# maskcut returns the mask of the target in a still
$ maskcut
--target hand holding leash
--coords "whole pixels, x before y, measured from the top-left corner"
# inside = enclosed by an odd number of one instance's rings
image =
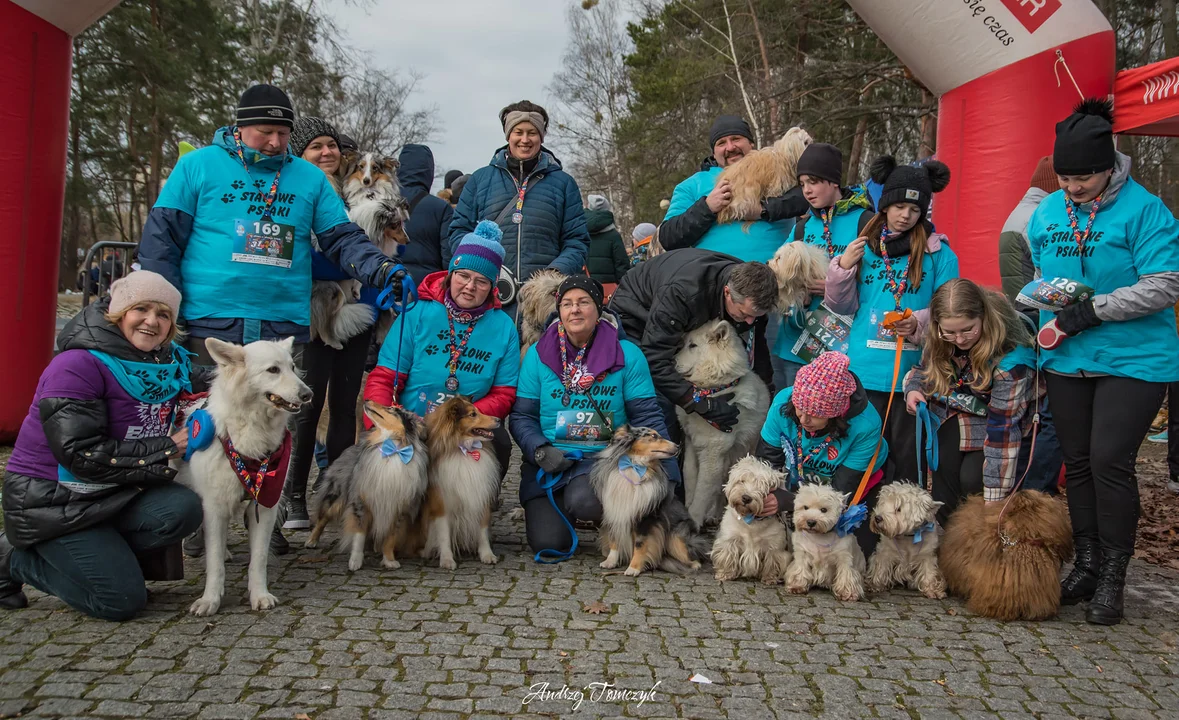
[[[400,314],[413,307],[417,300],[417,291],[416,284],[403,265],[390,261],[383,264],[378,272],[379,284],[384,288],[378,296],[376,303],[381,310],[393,310]]]
[[[550,444],[546,444],[537,449],[534,456],[537,465],[545,472],[551,474],[557,474],[562,473],[574,464],[575,460],[568,457],[560,450]]]

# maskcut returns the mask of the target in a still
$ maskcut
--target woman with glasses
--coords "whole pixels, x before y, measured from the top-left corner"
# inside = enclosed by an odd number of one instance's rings
[[[603,309],[604,293],[602,283],[584,276],[570,276],[560,286],[556,296],[557,313],[537,343],[528,349],[522,364],[516,402],[510,418],[510,430],[522,452],[520,500],[525,513],[527,541],[534,551],[571,549],[574,538],[567,523],[583,522],[594,526],[601,521],[602,507],[588,480],[594,455],[608,445],[615,429],[626,425],[651,428],[668,437],[645,356],[636,344],[622,338],[616,317]],[[681,477],[674,458],[662,462],[670,478],[678,483]],[[559,477],[553,486],[552,501],[540,484],[547,478]]]
[[[938,516],[943,524],[963,498],[982,491],[986,503],[1002,502],[1016,485],[1019,453],[1024,437],[1030,434],[1038,400],[1034,343],[1028,324],[1003,295],[978,286],[968,279],[954,279],[941,286],[932,297],[921,362],[904,377],[908,413],[915,414],[922,402],[941,423],[937,433],[939,464],[933,472],[933,498],[943,503]]]
[[[378,363],[365,382],[364,398],[387,406],[398,404],[423,418],[446,400],[459,394],[471,398],[479,412],[502,419],[506,417],[515,399],[520,359],[519,339],[513,320],[503,311],[493,287],[504,258],[500,229],[493,223],[485,220],[461,240],[448,270],[429,274],[418,287],[419,301],[395,320],[380,350]],[[492,445],[503,477],[510,461],[511,439],[502,426],[493,431]]]

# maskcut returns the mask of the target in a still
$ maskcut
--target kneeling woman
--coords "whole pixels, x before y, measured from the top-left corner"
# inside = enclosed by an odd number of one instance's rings
[[[419,287],[419,302],[395,320],[381,348],[377,366],[367,379],[363,398],[388,406],[396,403],[423,418],[446,400],[459,394],[469,397],[481,413],[504,420],[515,401],[520,362],[519,338],[514,324],[492,291],[503,261],[502,233],[495,224],[485,220],[461,241],[447,271],[428,274]],[[511,440],[503,425],[493,432],[492,446],[504,477],[510,460]]]
[[[762,517],[791,510],[794,492],[802,483],[830,485],[843,493],[854,495],[868,467],[873,468],[868,483],[867,506],[871,507],[877,493],[873,490],[881,481],[889,447],[881,437],[882,422],[858,378],[848,370],[850,359],[840,352],[826,352],[798,370],[794,385],[779,392],[772,403],[755,452],[756,457],[786,474],[787,487],[773,493],[774,499],[763,508]],[[857,539],[867,555],[875,546],[875,538],[865,522],[856,532]]]
[[[613,314],[602,315],[604,295],[602,284],[583,275],[566,278],[557,292],[557,317],[523,359],[517,398],[510,422],[512,434],[522,451],[520,501],[525,512],[527,541],[534,551],[553,550],[560,552],[572,546],[573,538],[565,520],[598,524],[603,509],[588,480],[594,454],[608,445],[614,428],[628,425],[653,428],[666,438],[667,433],[645,357],[636,345],[620,337]],[[540,471],[561,476],[553,487],[553,504],[536,478]],[[662,463],[673,482],[681,479],[674,459]],[[583,455],[575,460],[575,451]]]
[[[937,432],[939,464],[933,472],[933,497],[943,503],[938,516],[943,524],[964,497],[981,492],[988,503],[1004,500],[1016,483],[1017,465],[1022,440],[1031,430],[1036,407],[1036,361],[1030,329],[1003,295],[981,288],[970,280],[954,279],[939,288],[933,295],[921,362],[906,375],[904,383],[908,412],[916,415],[918,403],[924,403],[941,424]]]
[[[180,541],[202,524],[201,502],[194,492],[173,482],[175,473],[168,462],[182,456],[187,444],[185,430],[170,436],[177,394],[190,386],[189,355],[174,343],[181,294],[159,274],[141,269],[112,284],[110,299],[89,305],[65,327],[58,339],[62,350],[43,372],[5,473],[3,492],[4,533],[0,533],[0,607],[23,607],[26,601],[20,587],[23,582],[56,597],[77,610],[97,618],[120,621],[135,616],[147,603],[146,579],[180,579]]]

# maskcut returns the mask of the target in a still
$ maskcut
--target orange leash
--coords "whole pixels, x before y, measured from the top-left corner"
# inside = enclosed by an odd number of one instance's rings
[[[877,441],[872,458],[848,507],[860,503],[866,494],[869,480],[874,472],[875,468],[894,398],[896,384],[898,379],[904,342],[904,338],[897,333],[892,382],[885,415],[883,419],[881,433]],[[881,325],[886,329],[894,329],[897,322],[912,317],[912,309],[904,309],[903,311],[887,312]]]

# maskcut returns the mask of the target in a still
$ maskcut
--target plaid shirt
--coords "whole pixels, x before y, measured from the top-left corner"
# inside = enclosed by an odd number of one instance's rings
[[[982,450],[984,454],[983,475],[985,501],[993,501],[1005,499],[1017,481],[1016,473],[1019,452],[1023,437],[1031,433],[1036,407],[1036,370],[1019,364],[1010,370],[995,370],[989,394],[977,395],[987,403],[987,416],[981,416],[959,411],[936,399],[929,402],[929,408],[943,423],[955,414],[958,418],[960,435],[960,451],[965,452]],[[905,395],[912,391],[923,392],[924,372],[920,365],[906,373],[903,386]]]

